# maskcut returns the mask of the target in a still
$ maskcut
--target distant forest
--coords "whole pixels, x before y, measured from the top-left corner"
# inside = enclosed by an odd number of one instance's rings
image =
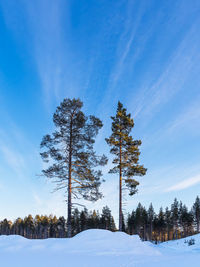
[[[190,211],[180,200],[180,202],[175,199],[171,207],[164,210],[161,207],[157,215],[152,205],[147,209],[139,203],[136,209],[129,213],[126,219],[123,218],[123,231],[131,235],[134,234],[138,234],[142,240],[146,241],[161,242],[177,239],[199,233],[200,215],[200,200],[198,195]],[[36,215],[34,218],[30,215],[23,219],[19,218],[13,222],[6,219],[0,222],[0,235],[20,235],[30,239],[61,238],[67,237],[67,221],[63,216],[58,218],[55,216],[49,215],[51,216]],[[101,215],[98,211],[88,212],[87,208],[81,211],[74,209],[72,215],[72,237],[82,231],[89,229],[106,229],[112,231],[117,231],[114,220],[110,210],[107,206],[102,209]]]

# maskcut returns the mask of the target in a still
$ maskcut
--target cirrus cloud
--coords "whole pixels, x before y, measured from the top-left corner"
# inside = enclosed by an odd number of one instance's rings
[[[180,182],[170,187],[169,187],[165,190],[166,192],[177,191],[183,190],[185,189],[193,186],[200,183],[200,174],[197,175],[192,177],[191,177]]]

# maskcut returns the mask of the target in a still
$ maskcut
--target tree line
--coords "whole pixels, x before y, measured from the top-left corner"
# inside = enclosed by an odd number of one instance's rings
[[[5,219],[2,221],[0,221],[0,235],[20,235],[30,239],[60,238],[64,238],[67,237],[67,220],[62,216],[58,218],[52,215],[49,216],[45,215],[36,215],[33,219],[33,215],[29,215],[23,219],[22,218],[18,218],[13,222],[9,220]],[[115,222],[110,210],[107,206],[103,207],[101,215],[98,211],[87,212],[89,211],[85,208],[84,210],[80,211],[76,208],[72,211],[71,224],[71,232],[73,236],[82,231],[89,229],[104,229],[112,231],[116,231]]]
[[[129,213],[127,219],[126,232],[130,234],[138,234],[144,240],[148,240],[156,242],[162,242],[181,238],[189,236],[194,234],[199,233],[200,221],[200,200],[198,196],[197,196],[195,201],[190,210],[188,209],[186,205],[179,201],[175,198],[170,208],[166,207],[165,210],[161,207],[157,215],[155,212],[152,204],[151,203],[148,209],[147,209],[139,203],[136,209]]]
[[[175,198],[170,208],[166,207],[165,210],[161,207],[158,213],[155,212],[152,203],[147,210],[140,202],[138,205],[132,212],[128,214],[127,218],[122,217],[122,231],[123,231],[131,235],[138,234],[142,240],[156,242],[154,243],[178,239],[199,233],[200,221],[200,198],[197,196],[195,201],[190,210],[180,201]],[[30,215],[23,219],[19,218],[13,222],[9,221],[6,219],[0,222],[0,235],[10,235],[14,234],[23,236],[32,239],[57,238],[62,238],[67,237],[67,221],[63,216],[58,218],[55,216],[42,216],[36,215],[34,218]],[[102,209],[101,215],[98,211],[89,212],[86,208],[80,212],[77,208],[72,211],[71,222],[71,231],[72,237],[82,231],[89,229],[106,229],[112,231],[117,231],[114,219],[109,208],[107,206]]]

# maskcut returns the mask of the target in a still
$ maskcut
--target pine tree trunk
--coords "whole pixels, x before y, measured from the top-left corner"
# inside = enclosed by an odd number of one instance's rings
[[[121,153],[122,155],[121,148],[121,143],[120,145],[120,165],[119,180],[119,231],[122,231],[122,174],[121,163],[122,159],[121,161],[122,156]]]
[[[71,236],[71,175],[69,175],[68,188],[68,212],[67,227],[67,237],[70,238]]]
[[[71,236],[71,208],[72,204],[71,195],[72,188],[71,187],[71,174],[72,158],[72,121],[71,119],[70,128],[70,136],[69,153],[69,158],[68,175],[68,211],[67,228],[67,237],[70,238]]]

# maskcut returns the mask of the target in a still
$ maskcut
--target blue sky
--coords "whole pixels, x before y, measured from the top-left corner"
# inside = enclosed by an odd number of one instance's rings
[[[66,215],[66,205],[62,191],[52,195],[53,185],[44,179],[37,176],[41,171],[43,165],[39,155],[39,145],[43,135],[53,131],[52,114],[64,97],[79,97],[84,103],[84,111],[88,114],[94,114],[103,120],[104,126],[97,139],[96,151],[109,155],[109,149],[103,139],[110,135],[111,117],[115,112],[118,100],[120,100],[132,115],[135,122],[133,136],[142,140],[140,162],[148,168],[147,175],[139,179],[140,183],[138,194],[131,198],[127,197],[125,203],[127,212],[136,207],[139,201],[148,207],[151,201],[156,208],[169,205],[176,196],[190,207],[200,189],[200,75],[200,1],[133,1],[82,1],[49,1],[45,0],[21,1],[0,1],[0,37],[1,41],[0,58],[0,208],[0,219],[7,217],[12,219],[29,214],[47,214]],[[106,182],[102,187],[105,197],[94,204],[85,203],[89,209],[100,209],[106,204],[111,208],[116,218],[118,210],[118,177],[107,174],[112,162],[110,160],[108,166],[103,169]]]

